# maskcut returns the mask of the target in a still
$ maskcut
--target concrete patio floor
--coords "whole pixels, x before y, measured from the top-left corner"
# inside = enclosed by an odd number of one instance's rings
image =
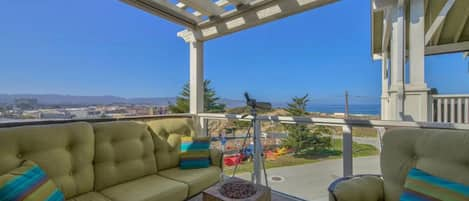
[[[328,200],[328,194],[327,189],[330,183],[336,179],[342,176],[342,159],[334,159],[332,160],[327,160],[315,163],[295,166],[272,168],[267,170],[268,177],[277,176],[283,179],[280,181],[273,181],[269,179],[270,186],[275,190],[295,196],[305,200],[319,201],[320,200]],[[354,158],[354,174],[380,174],[379,157],[378,155],[376,156],[360,157]],[[245,179],[250,180],[250,173],[241,173],[236,176]]]

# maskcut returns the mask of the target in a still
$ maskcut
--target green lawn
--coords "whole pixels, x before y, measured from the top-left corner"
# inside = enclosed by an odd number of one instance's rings
[[[323,160],[334,159],[341,158],[342,152],[342,140],[336,139],[332,142],[334,147],[330,150],[318,151],[306,150],[301,153],[297,155],[286,155],[278,157],[276,160],[266,160],[265,163],[266,169],[278,167],[292,166],[313,163]],[[373,146],[365,144],[360,144],[354,142],[352,146],[353,148],[353,156],[356,157],[376,155],[380,152]],[[238,167],[237,173],[248,172],[252,170],[252,162],[248,162],[246,161]],[[231,175],[234,167],[225,167],[224,174]]]

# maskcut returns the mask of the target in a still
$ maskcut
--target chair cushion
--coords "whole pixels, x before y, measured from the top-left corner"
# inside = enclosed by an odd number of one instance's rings
[[[188,185],[169,179],[159,176],[155,175],[151,175],[138,179],[134,180],[105,189],[101,191],[102,194],[114,201],[180,201],[185,200],[188,194]]]
[[[95,139],[91,125],[83,122],[78,123],[56,124],[36,126],[26,126],[0,129],[0,175],[5,173],[19,166],[22,161],[27,160],[35,161],[61,190],[64,194],[66,199],[85,193],[92,191],[94,182],[93,159],[95,151]]]
[[[197,169],[188,169],[186,170],[178,168],[174,168],[158,172],[158,174],[164,177],[178,181],[189,185],[189,197],[193,196],[201,192],[205,189],[213,185],[219,181],[221,170],[219,167],[211,166],[207,168]]]
[[[111,201],[111,200],[107,198],[103,195],[97,192],[90,192],[72,198],[66,201]]]
[[[180,163],[179,167],[182,169],[188,169],[205,168],[209,167],[210,163],[209,156],[210,158],[209,146],[210,148],[210,137],[181,137]]]
[[[417,168],[426,172],[432,175],[447,179],[465,185],[469,185],[469,153],[469,131],[442,130],[438,129],[392,129],[386,132],[383,138],[383,149],[381,155],[381,167],[384,180],[385,201],[395,201],[399,199],[403,191],[404,184],[409,170],[413,168]]]
[[[400,199],[402,201],[427,200],[469,200],[469,186],[462,185],[442,178],[431,175],[419,169],[414,168],[409,171],[404,187],[404,191]]]
[[[179,163],[179,153],[181,138],[181,136],[194,136],[195,133],[193,128],[193,124],[191,119],[183,118],[173,118],[169,119],[161,119],[149,121],[145,123],[149,125],[153,138],[155,146],[155,155],[157,163],[158,170],[163,170],[178,167]]]
[[[53,181],[49,179],[45,172],[41,169],[38,165],[31,161],[23,161],[23,163],[17,168],[4,175],[0,175],[0,200],[5,201],[18,201],[16,200],[33,201],[39,200],[48,201],[63,201],[64,197],[63,193],[59,190]]]
[[[156,173],[156,163],[154,155],[154,144],[150,133],[146,124],[130,121],[119,121],[115,122],[97,123],[93,125],[95,131],[96,141],[95,168],[95,189],[98,191],[108,187]]]

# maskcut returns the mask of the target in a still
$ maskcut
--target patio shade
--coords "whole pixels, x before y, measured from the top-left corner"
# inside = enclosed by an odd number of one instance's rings
[[[325,5],[338,1],[339,0],[214,0],[173,0],[169,1],[165,0],[122,0],[122,1],[145,11],[186,27],[187,29],[178,33],[178,36],[182,37],[186,42],[197,40],[198,41],[204,41],[212,39],[249,28],[272,21]]]

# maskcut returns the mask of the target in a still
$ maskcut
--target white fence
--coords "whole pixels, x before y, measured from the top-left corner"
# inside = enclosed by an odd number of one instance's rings
[[[469,95],[432,95],[432,114],[431,119],[433,122],[456,123],[462,123],[469,124]]]
[[[266,121],[289,124],[307,124],[322,125],[342,127],[343,135],[343,145],[342,149],[343,153],[343,175],[348,176],[353,175],[353,154],[352,146],[353,140],[352,131],[352,127],[363,127],[376,128],[380,138],[384,133],[387,128],[423,128],[440,129],[463,130],[469,130],[469,124],[446,123],[426,122],[391,121],[375,120],[342,119],[324,118],[297,117],[281,116],[258,116],[257,118],[262,121]],[[220,119],[218,120],[225,120],[229,119],[234,120],[242,120],[241,115],[227,114],[221,114],[203,113],[196,115],[204,121]],[[250,119],[249,115],[246,120]],[[208,129],[206,126],[204,129]]]

